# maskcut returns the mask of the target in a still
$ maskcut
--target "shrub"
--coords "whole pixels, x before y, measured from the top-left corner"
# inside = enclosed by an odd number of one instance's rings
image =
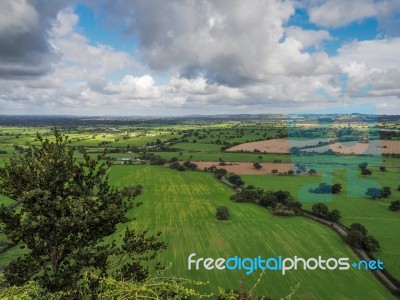
[[[216,216],[217,220],[228,220],[230,217],[229,209],[225,206],[220,206],[216,208]]]
[[[391,201],[391,203],[389,207],[390,210],[395,211],[399,211],[400,209],[400,200],[395,200],[397,201]]]

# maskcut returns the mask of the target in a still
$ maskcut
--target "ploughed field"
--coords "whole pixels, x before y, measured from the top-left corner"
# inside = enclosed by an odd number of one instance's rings
[[[242,279],[245,289],[250,289],[260,276],[260,271],[255,271],[250,275],[245,275],[244,270],[188,270],[187,263],[188,256],[192,253],[196,253],[196,257],[226,258],[237,255],[243,257],[276,257],[280,255],[287,257],[297,256],[307,258],[322,256],[327,257],[349,257],[352,262],[358,260],[350,248],[333,232],[329,228],[302,217],[276,217],[257,205],[231,202],[228,197],[233,193],[231,189],[216,180],[211,174],[190,171],[180,172],[163,167],[142,165],[114,165],[110,171],[110,180],[113,185],[119,187],[139,184],[143,184],[143,194],[135,201],[142,201],[144,205],[134,209],[128,215],[137,219],[127,225],[138,230],[150,228],[152,232],[163,231],[162,239],[168,243],[168,249],[158,257],[164,265],[172,264],[166,272],[167,275],[189,278],[210,283],[202,289],[206,292],[215,292],[218,286],[225,288],[236,289]],[[302,299],[306,297],[318,299],[391,299],[391,295],[370,272],[351,269],[346,271],[298,270],[282,275],[277,271],[267,271],[262,277],[255,289],[259,294],[265,294],[277,298],[287,295],[292,287],[300,282],[300,288],[295,298]],[[215,217],[215,208],[223,204],[229,208],[231,216],[230,221],[217,221]],[[117,237],[125,225],[121,225],[115,235]]]
[[[297,147],[299,148],[310,147],[302,150],[308,152],[324,153],[329,150],[346,155],[351,154],[358,155],[362,154],[367,155],[394,154],[400,154],[400,141],[378,140],[372,140],[367,143],[355,142],[344,142],[342,143],[338,142],[322,146],[318,146],[318,143],[328,141],[324,139],[294,140],[288,139],[271,139],[269,140],[259,141],[240,144],[227,149],[228,152],[253,152],[258,150],[263,153],[264,151],[267,153],[290,153],[290,148]]]

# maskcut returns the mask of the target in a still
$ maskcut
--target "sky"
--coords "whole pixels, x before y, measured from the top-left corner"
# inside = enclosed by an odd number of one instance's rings
[[[379,114],[400,114],[400,0],[245,0],[81,0],[0,0],[0,114],[60,115],[161,116],[270,113],[303,113],[345,109],[363,113],[363,106]]]

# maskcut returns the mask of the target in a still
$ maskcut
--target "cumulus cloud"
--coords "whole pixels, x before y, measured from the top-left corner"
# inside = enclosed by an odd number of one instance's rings
[[[48,42],[49,34],[49,26],[55,19],[59,10],[65,6],[66,1],[58,0],[49,2],[42,0],[26,1],[28,0],[3,0],[0,12],[0,78],[12,78],[32,76],[40,76],[49,72],[51,68],[51,63],[57,59],[52,47]]]
[[[303,3],[299,2],[299,6],[305,6],[308,11],[310,21],[318,25],[326,27],[331,27],[335,28],[344,26],[356,21],[361,21],[367,18],[376,17],[387,34],[391,35],[398,34],[400,30],[394,25],[399,24],[398,15],[398,11],[400,8],[400,2],[397,0],[354,0],[350,1],[346,0],[310,0]]]
[[[291,26],[286,29],[286,36],[295,38],[297,40],[302,44],[303,48],[305,48],[314,47],[319,48],[322,42],[327,40],[331,40],[333,39],[329,32],[325,30],[313,30],[309,29],[307,30],[300,28],[302,27],[295,26]]]
[[[323,43],[336,38],[324,29],[308,29],[286,25],[295,11],[295,2],[275,0],[225,1],[220,0],[122,1],[87,1],[92,8],[106,10],[110,19],[105,20],[119,28],[124,26],[127,39],[133,38],[138,52],[129,53],[104,44],[93,44],[77,27],[79,19],[73,8],[62,1],[46,6],[39,0],[6,0],[11,15],[22,19],[18,22],[11,18],[0,18],[0,42],[18,48],[24,45],[19,39],[23,34],[33,35],[38,46],[14,51],[6,47],[0,50],[0,104],[4,112],[99,114],[122,114],[126,115],[149,114],[182,114],[201,113],[205,114],[224,113],[273,113],[312,110],[328,103],[314,89],[321,86],[336,98],[340,95],[339,73],[343,72],[349,75],[348,91],[352,96],[368,83],[372,83],[373,89],[361,102],[373,99],[382,110],[393,111],[400,94],[397,81],[400,75],[400,68],[397,57],[400,52],[399,38],[387,37],[371,41],[352,41],[342,46],[333,58],[324,51]],[[347,4],[348,17],[338,17],[333,10],[331,19],[323,20],[322,12],[329,9],[329,1],[311,0],[306,3],[314,23],[329,27],[336,27],[368,17],[370,13],[368,5],[376,7],[378,2],[364,1],[366,6],[353,13],[352,2]],[[379,16],[388,15],[394,1],[388,0],[379,5]],[[337,10],[342,9],[342,0],[337,0]]]
[[[151,0],[147,1],[118,1],[113,10],[116,18],[125,20],[126,30],[139,38],[142,48],[142,54],[154,70],[164,70],[177,69],[181,76],[188,78],[206,77],[208,81],[235,87],[247,85],[258,81],[262,81],[272,74],[288,74],[293,70],[292,66],[300,62],[297,73],[304,75],[310,75],[318,64],[328,62],[322,62],[323,56],[304,53],[304,49],[312,45],[318,45],[323,39],[330,39],[329,33],[325,31],[302,31],[297,28],[291,28],[285,42],[285,25],[295,11],[292,2],[279,0],[263,1],[252,0],[244,2],[240,0],[228,1],[163,1]],[[279,62],[285,62],[284,66]]]

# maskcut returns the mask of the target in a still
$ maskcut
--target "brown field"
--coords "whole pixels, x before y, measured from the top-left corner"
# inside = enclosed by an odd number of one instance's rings
[[[245,143],[234,146],[226,150],[227,151],[247,151],[252,152],[256,149],[261,151],[262,152],[266,151],[268,153],[289,153],[290,144],[288,140],[286,139],[271,139],[273,140],[269,140],[254,142]]]
[[[393,141],[385,140],[377,141],[379,140],[374,140],[367,143],[349,142],[341,143],[337,143],[326,146],[313,148],[305,150],[308,151],[323,152],[331,148],[335,152],[343,154],[353,154],[357,155],[364,154],[376,155],[385,154],[400,154],[400,141]]]
[[[290,141],[286,139],[274,139],[256,142],[244,143],[225,150],[234,152],[243,151],[253,152],[256,149],[262,152],[273,153],[289,153],[290,147],[303,147],[307,145],[314,145],[317,147],[313,148],[305,149],[305,151],[324,152],[330,149],[341,154],[369,154],[373,155],[388,154],[400,154],[400,141],[395,141],[383,140],[381,141],[375,140],[368,143],[348,142],[342,143],[336,143],[320,147],[317,146],[318,142],[324,140],[315,139],[300,141]]]
[[[219,162],[207,161],[194,161],[198,165],[198,169],[201,170],[205,168],[205,167],[209,167],[213,165],[219,167],[217,168],[222,168],[226,169],[229,173],[242,174],[271,174],[272,169],[277,169],[279,173],[284,173],[290,171],[288,170],[293,170],[293,165],[288,163],[259,163],[264,167],[259,170],[257,170],[253,167],[253,163],[249,162],[240,162],[236,163],[228,164],[224,166],[219,166]]]

